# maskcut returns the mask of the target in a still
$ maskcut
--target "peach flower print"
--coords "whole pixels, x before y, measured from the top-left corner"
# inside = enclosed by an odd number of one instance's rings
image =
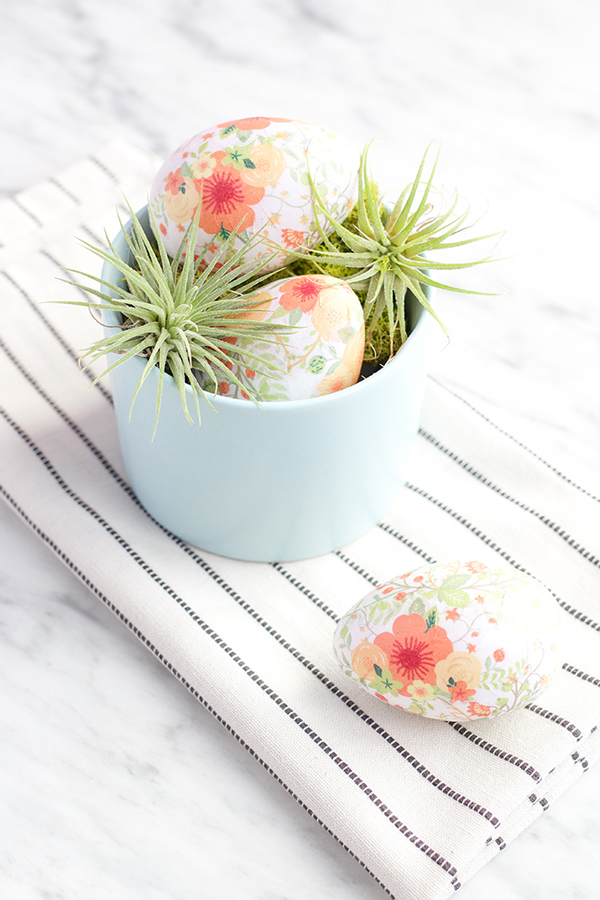
[[[493,655],[494,660],[498,663],[502,662],[505,658],[505,653],[503,649],[499,648],[494,651],[492,655]]]
[[[471,561],[466,564],[466,568],[468,568],[472,573],[476,574],[486,569],[487,567],[486,565],[478,561]]]
[[[254,321],[262,321],[268,313],[271,304],[273,300],[272,294],[267,291],[263,291],[258,293],[251,298],[253,302],[257,306],[252,306],[243,312],[239,313],[236,318]]]
[[[179,224],[189,221],[192,219],[198,203],[199,197],[193,182],[189,177],[184,177],[177,192],[173,193],[166,191],[165,196],[165,204],[168,218],[172,221]]]
[[[352,651],[352,667],[356,673],[361,678],[367,678],[373,675],[374,665],[378,665],[381,669],[388,669],[388,659],[384,651],[374,644],[365,639]]]
[[[450,678],[457,685],[463,681],[466,689],[476,688],[480,682],[482,665],[478,658],[472,653],[461,651],[454,651],[436,663],[435,668],[435,679],[438,687],[445,691],[449,690]]]
[[[453,646],[444,629],[439,626],[428,628],[424,619],[418,614],[397,616],[392,626],[392,632],[383,632],[375,637],[374,642],[387,654],[389,661],[389,668],[395,679],[403,682],[405,686],[400,693],[409,697],[408,687],[417,680],[434,686],[436,682],[436,666],[450,654]]]
[[[268,143],[257,145],[250,152],[250,160],[256,165],[254,169],[246,168],[241,171],[241,176],[244,181],[251,186],[260,187],[277,184],[286,167],[286,162],[283,152],[278,148]]]
[[[225,167],[221,163],[226,151],[218,151],[211,156],[216,161],[213,173],[202,181],[203,199],[199,227],[209,234],[215,234],[223,228],[230,233],[239,225],[242,231],[254,224],[255,212],[253,208],[264,197],[264,188],[251,187],[242,180],[239,172],[231,166]]]
[[[344,389],[356,383],[360,373],[364,351],[364,324],[348,342],[345,347],[342,361],[332,373],[321,380],[317,386],[319,394],[324,395]]]
[[[322,379],[317,386],[319,395],[327,395],[344,389],[354,384],[356,380],[349,369],[342,363],[334,370],[334,372]]]
[[[362,364],[364,352],[365,334],[364,322],[359,329],[346,344],[343,355],[343,363],[355,376],[356,381],[359,375]]]
[[[350,303],[354,296],[353,291],[345,284],[338,281],[330,276],[321,276],[325,284],[325,289],[321,291],[318,302],[312,310],[311,315],[312,324],[322,339],[327,341],[335,337],[339,330],[349,324],[351,317],[351,310]]]

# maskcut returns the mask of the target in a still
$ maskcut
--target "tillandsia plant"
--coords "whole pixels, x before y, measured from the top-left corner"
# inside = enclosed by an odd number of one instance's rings
[[[313,201],[316,210],[326,218],[333,230],[332,237],[321,231],[322,243],[314,249],[306,251],[305,259],[313,259],[322,270],[344,278],[356,291],[365,292],[363,299],[368,346],[376,332],[389,334],[389,348],[376,346],[371,356],[382,362],[394,354],[407,338],[405,304],[406,292],[411,292],[447,333],[445,327],[432,307],[424,290],[425,285],[449,291],[490,296],[494,294],[456,287],[434,280],[429,273],[433,270],[453,270],[473,267],[495,259],[494,253],[473,261],[463,262],[447,262],[431,259],[430,252],[452,249],[496,237],[499,233],[451,240],[466,227],[469,209],[457,213],[459,197],[456,192],[448,210],[435,215],[430,198],[439,155],[439,150],[427,180],[422,178],[431,144],[423,155],[415,180],[405,188],[392,208],[388,207],[371,177],[368,168],[368,153],[372,140],[362,151],[359,169],[358,199],[355,209],[344,224],[334,219],[322,203],[318,192],[313,189]]]
[[[267,276],[263,275],[264,260],[248,269],[244,262],[250,243],[228,257],[236,237],[235,231],[222,243],[222,253],[216,256],[206,265],[185,248],[193,248],[201,210],[201,200],[173,260],[168,257],[159,229],[155,228],[156,248],[152,244],[131,207],[132,226],[130,235],[120,224],[132,256],[132,264],[124,261],[107,238],[109,249],[103,250],[84,241],[83,245],[103,261],[112,265],[123,275],[118,284],[112,284],[96,276],[73,269],[66,270],[86,277],[116,293],[118,297],[86,285],[86,292],[98,298],[101,302],[70,301],[71,305],[91,306],[121,314],[123,320],[120,331],[93,344],[83,355],[87,367],[109,352],[120,356],[94,383],[117,366],[138,355],[147,359],[132,399],[132,407],[140,389],[154,367],[159,370],[154,433],[158,422],[165,373],[172,375],[178,390],[186,417],[192,421],[187,404],[186,385],[191,387],[200,421],[199,393],[208,399],[198,383],[196,372],[214,383],[215,393],[220,375],[244,388],[233,371],[232,354],[238,338],[253,337],[268,341],[281,331],[290,331],[286,326],[253,320],[252,311],[262,301],[254,299],[256,288]],[[272,363],[247,350],[244,356],[258,367],[272,367]]]

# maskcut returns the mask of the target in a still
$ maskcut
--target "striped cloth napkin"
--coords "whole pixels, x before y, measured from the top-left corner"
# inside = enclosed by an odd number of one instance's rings
[[[599,561],[591,542],[600,535],[600,502],[522,446],[444,386],[429,379],[414,474],[383,522],[355,542],[323,557],[286,564],[257,564],[221,558],[191,547],[151,520],[125,481],[108,385],[90,388],[91,374],[78,372],[78,352],[98,336],[98,327],[85,309],[41,303],[78,294],[57,281],[61,264],[89,270],[94,259],[76,244],[74,235],[96,243],[117,230],[115,205],[142,205],[159,160],[126,144],[117,143],[0,206],[0,432],[2,496],[31,528],[266,769],[397,900],[440,900],[447,897],[541,813],[597,757],[600,714],[600,638]],[[464,725],[425,720],[387,707],[344,678],[331,650],[336,619],[380,582],[426,562],[474,559],[531,573],[551,589],[565,612],[566,661],[555,683],[531,706],[495,720]]]

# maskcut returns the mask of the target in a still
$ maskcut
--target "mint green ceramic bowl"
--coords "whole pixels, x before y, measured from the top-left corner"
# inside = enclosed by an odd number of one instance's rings
[[[157,382],[157,370],[146,379],[129,416],[131,399],[145,363],[137,356],[113,369],[111,381],[121,447],[130,484],[146,510],[175,535],[205,550],[230,557],[258,561],[288,561],[323,554],[344,545],[366,532],[383,517],[406,479],[408,459],[416,437],[429,353],[431,318],[415,300],[409,310],[410,336],[398,355],[379,372],[340,392],[309,400],[269,402],[260,407],[250,401],[210,395],[212,409],[207,402],[201,408],[201,425],[186,421],[174,380],[165,375],[160,418],[153,442]],[[102,279],[114,283],[122,276],[114,267],[104,264]],[[117,314],[104,312],[107,334],[121,325]],[[122,233],[113,240],[116,250],[124,256],[129,252]],[[137,214],[149,234],[147,209]],[[195,409],[190,388],[189,409]]]

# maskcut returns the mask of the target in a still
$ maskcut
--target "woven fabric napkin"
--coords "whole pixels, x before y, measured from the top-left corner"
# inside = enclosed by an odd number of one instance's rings
[[[96,243],[117,230],[115,205],[142,205],[159,160],[126,144],[117,143],[0,206],[0,439],[2,496],[32,529],[267,769],[278,782],[398,900],[440,900],[447,897],[541,813],[597,756],[600,712],[600,618],[598,540],[600,533],[600,501],[549,466],[440,384],[429,380],[413,477],[383,521],[359,540],[323,557],[286,564],[257,564],[221,558],[191,547],[155,523],[141,507],[125,480],[108,385],[90,387],[91,375],[78,372],[79,351],[99,336],[98,327],[85,309],[41,303],[78,294],[57,281],[61,264],[89,270],[94,259],[76,244],[74,236]],[[344,679],[331,650],[336,619],[377,584],[428,561],[482,560],[496,567],[513,566],[538,578],[552,591],[565,611],[565,663],[556,681],[535,704],[507,716],[466,725],[424,720],[388,707]]]

